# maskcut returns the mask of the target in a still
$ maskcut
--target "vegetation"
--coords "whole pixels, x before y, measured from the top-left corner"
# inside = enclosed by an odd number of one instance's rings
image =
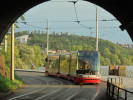
[[[15,38],[15,44],[14,48],[15,52],[14,51],[15,59],[15,68],[19,68],[23,69],[23,68],[27,69],[31,68],[31,67],[34,62],[34,68],[38,68],[39,66],[43,66],[43,60],[42,62],[43,55],[41,55],[41,51],[40,47],[35,45],[31,46],[26,45],[24,44],[20,44]],[[4,45],[1,52],[0,50],[0,91],[7,91],[11,89],[16,89],[19,85],[23,84],[22,83],[21,79],[18,78],[16,74],[15,75],[15,80],[13,81],[10,80],[10,74],[11,58],[11,37],[9,33],[7,40],[7,52],[4,51]]]
[[[13,81],[10,80],[10,74],[9,67],[6,66],[5,62],[5,58],[3,54],[1,52],[0,54],[0,92],[4,92],[3,91],[5,92],[10,90],[11,89],[15,89],[22,84],[22,80],[21,82],[19,78],[19,81],[17,77],[15,73],[15,80]]]
[[[23,82],[15,79],[16,80],[12,81],[8,78],[6,78],[0,77],[0,92],[3,91],[1,92],[5,91],[4,92],[11,90],[9,89],[14,89],[18,88],[18,84],[20,86],[22,83]]]
[[[53,33],[49,35],[49,48],[53,50],[64,50],[71,51],[84,50],[88,50],[95,51],[95,38],[91,37],[84,36],[80,36],[72,34],[70,36],[67,32],[65,33],[57,33],[53,32]],[[115,44],[107,40],[99,39],[99,43],[100,61],[101,65],[105,65],[103,66],[110,65],[133,65],[133,50],[129,49],[130,48],[125,48],[117,44]],[[16,36],[25,35],[23,34],[28,34],[29,36],[28,45],[33,46],[33,45],[37,45],[41,47],[40,48],[44,50],[46,47],[46,32],[34,31],[30,33],[29,31],[22,31],[24,32],[20,32],[16,33]]]
[[[42,52],[40,48],[40,47],[35,45],[31,46],[24,44],[20,44],[16,38],[15,40],[15,44],[14,49],[15,47],[14,51],[15,59],[14,57],[15,61],[15,68],[26,69],[32,68],[31,67],[34,62],[34,67],[37,68],[40,66],[43,66],[44,61],[43,63],[42,59],[43,61],[43,55],[40,53]],[[8,49],[6,53],[4,50],[4,46],[3,45],[2,53],[5,54],[5,59],[6,57],[5,61],[7,66],[10,66],[11,64],[11,41],[10,43],[11,39],[11,37],[9,34],[7,40],[8,44],[7,49]]]
[[[11,38],[9,34],[8,37],[9,35],[7,42],[8,40],[8,51],[6,52],[5,53],[3,48],[1,52],[0,50],[0,92],[5,92],[10,90],[11,89],[15,89],[19,87],[22,83],[21,79],[19,78],[18,77],[15,72],[15,80],[11,81],[10,78],[10,67],[11,63],[10,65],[11,60],[10,62],[11,58]],[[19,57],[19,51],[18,53],[19,49],[18,51],[17,46],[15,46],[15,58]],[[24,21],[25,19],[23,15],[20,17],[20,20]],[[17,28],[19,28],[18,24],[17,26],[18,21],[14,22],[16,23],[15,26]],[[10,28],[9,31],[11,31]],[[15,45],[17,43],[16,41]],[[16,59],[15,61],[17,61]]]
[[[23,35],[29,35],[28,44],[20,44],[16,38],[15,40],[15,68],[27,68],[27,69],[31,68],[31,67],[34,62],[35,68],[37,68],[40,66],[43,66],[45,60],[46,54],[43,54],[42,52],[45,48],[46,50],[46,38],[47,34],[45,32],[35,31],[31,32],[31,33],[28,31],[22,31],[24,32],[19,32],[15,33],[15,36],[17,37]],[[74,35],[74,34],[69,35],[68,33],[57,33],[53,32],[53,33],[49,35],[49,48],[52,50],[66,50],[70,52],[70,51],[85,50],[95,51],[95,38],[91,37]],[[105,40],[99,39],[99,43],[100,61],[101,65],[107,66],[112,65],[133,65],[133,50],[129,49],[130,48],[125,48],[117,44],[115,44],[107,40]],[[8,91],[9,89],[13,89],[17,88],[18,84],[22,84],[22,81],[17,81],[21,79],[18,79],[16,75],[14,81],[10,81],[9,78],[10,78],[11,52],[11,37],[9,33],[8,35],[7,42],[8,40],[7,52],[4,51],[4,45],[2,51],[0,51],[0,91]]]

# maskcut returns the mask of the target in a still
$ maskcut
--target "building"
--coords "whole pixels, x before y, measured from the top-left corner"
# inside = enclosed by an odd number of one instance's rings
[[[20,42],[20,43],[25,44],[27,43],[28,37],[30,35],[23,35],[15,38]]]
[[[65,50],[57,50],[59,51],[53,50],[49,50],[49,54],[62,53],[67,53],[67,51]],[[44,50],[43,53],[46,54],[47,52],[47,50]]]
[[[130,48],[133,49],[133,44],[118,44],[121,46],[126,48]]]

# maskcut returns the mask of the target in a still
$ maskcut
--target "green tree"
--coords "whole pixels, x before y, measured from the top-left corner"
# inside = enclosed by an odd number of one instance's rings
[[[105,63],[104,58],[104,57],[100,55],[100,65],[104,65],[104,61]]]
[[[110,54],[110,61],[112,65],[116,65],[118,58],[119,57],[115,54]]]
[[[39,67],[39,66],[43,66],[43,63],[41,54],[41,50],[39,46],[34,45],[33,47],[34,51],[34,60],[33,61],[35,65]]]
[[[106,66],[111,65],[111,63],[109,59],[107,58],[105,58],[104,61],[104,65]]]
[[[106,58],[110,58],[110,56],[111,52],[110,52],[109,48],[105,48],[102,53],[102,56]]]

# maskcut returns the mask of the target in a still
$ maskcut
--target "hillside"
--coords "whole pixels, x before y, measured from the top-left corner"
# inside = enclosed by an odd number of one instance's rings
[[[49,35],[49,49],[53,50],[57,49],[62,50],[72,51],[83,50],[88,50],[95,51],[95,38],[86,36],[80,36],[72,34],[70,35],[67,33],[57,33],[53,32],[53,33]],[[126,48],[122,47],[107,40],[99,39],[99,47],[100,57],[101,65],[133,65],[133,50]],[[16,33],[17,36],[24,34],[29,34],[28,46],[29,45],[36,45],[40,46],[43,51],[46,47],[46,33],[42,32],[43,33],[37,32],[36,31],[31,33],[27,32]]]

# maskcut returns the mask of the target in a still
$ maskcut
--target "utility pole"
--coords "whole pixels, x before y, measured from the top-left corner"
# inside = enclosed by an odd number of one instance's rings
[[[98,51],[98,7],[96,5],[96,51]]]
[[[11,29],[11,72],[10,75],[11,73],[10,78],[13,82],[14,78],[14,24],[12,24]]]
[[[47,33],[47,54],[48,56],[49,46],[49,22],[47,18],[47,29],[46,27]]]
[[[5,52],[7,52],[7,35],[5,35]]]

